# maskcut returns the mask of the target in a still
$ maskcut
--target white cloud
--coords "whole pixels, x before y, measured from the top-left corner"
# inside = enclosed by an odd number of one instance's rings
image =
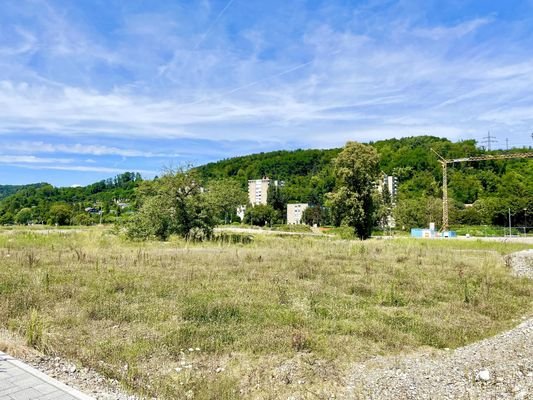
[[[83,78],[80,82],[39,79],[28,73],[26,64],[20,64],[23,77],[6,75],[0,85],[0,138],[20,132],[51,136],[92,137],[144,139],[181,138],[261,142],[266,136],[270,142],[336,145],[340,140],[356,134],[368,137],[388,135],[393,136],[427,133],[457,138],[464,132],[486,131],[487,123],[518,132],[531,122],[525,114],[533,99],[527,89],[533,85],[533,57],[526,52],[502,54],[500,44],[480,46],[464,41],[466,37],[496,22],[493,17],[473,18],[454,25],[422,26],[405,19],[404,15],[392,15],[385,31],[365,20],[366,15],[355,12],[353,21],[341,28],[331,23],[313,21],[303,27],[304,33],[283,43],[269,43],[272,37],[259,27],[247,30],[245,36],[234,40],[246,40],[249,52],[242,51],[228,38],[209,29],[221,9],[202,7],[204,28],[192,34],[181,35],[176,32],[191,21],[179,21],[161,14],[131,15],[115,33],[121,39],[111,44],[77,26],[50,6],[43,7],[44,17],[40,20],[46,34],[41,37],[33,32],[20,36],[21,48],[48,48],[49,56],[72,61]],[[179,157],[180,154],[162,153],[94,144],[48,144],[44,141],[8,143],[0,151],[9,151],[33,154],[48,153],[84,154],[96,156],[115,155],[126,157]],[[111,84],[100,83],[98,75],[92,76],[92,65],[117,66],[126,69],[131,79],[119,79]],[[267,45],[276,45],[276,56],[260,58]],[[206,31],[216,45],[211,45],[200,35]],[[454,53],[458,45],[465,47]]]
[[[101,145],[74,143],[76,144],[60,144],[48,143],[41,141],[23,141],[19,142],[3,143],[0,152],[7,151],[26,154],[45,153],[59,153],[100,156],[113,155],[127,157],[137,157],[152,158],[157,157],[161,158],[178,157],[181,155],[177,153],[161,153],[155,152]],[[96,161],[88,158],[87,162],[94,162]]]
[[[72,159],[56,158],[44,158],[27,155],[22,156],[16,155],[0,155],[0,163],[17,163],[40,164],[68,164],[74,161]]]
[[[493,22],[494,18],[479,18],[467,21],[451,26],[440,26],[428,28],[416,28],[411,31],[416,36],[433,40],[452,39],[457,39],[474,32],[480,28]]]
[[[133,171],[152,176],[157,174],[157,171],[140,169],[124,168],[100,167],[94,166],[64,165],[38,165],[40,166],[25,164],[10,163],[9,165],[15,167],[28,169],[49,170],[55,170],[77,172],[88,172],[107,173],[111,174],[116,173],[122,173],[124,172]]]

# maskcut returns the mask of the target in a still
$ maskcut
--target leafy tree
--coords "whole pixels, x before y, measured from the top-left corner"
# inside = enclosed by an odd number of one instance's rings
[[[356,235],[362,240],[370,237],[373,224],[373,213],[374,209],[373,188],[379,174],[379,157],[377,151],[373,147],[356,142],[348,142],[343,150],[334,161],[334,171],[337,182],[337,189],[328,196],[338,221],[342,215],[342,221],[353,228]]]
[[[388,184],[384,184],[380,193],[374,193],[375,215],[375,221],[377,221],[382,228],[388,227],[389,223],[389,219],[392,214],[393,205],[389,189]]]
[[[15,218],[15,222],[18,224],[25,225],[31,222],[32,220],[32,210],[29,208],[23,208],[16,214]]]
[[[248,200],[247,194],[237,180],[226,178],[228,179],[212,180],[207,187],[207,200],[211,207],[214,211],[216,216],[225,223],[232,222],[236,214],[237,207],[247,204]]]
[[[272,225],[278,216],[276,211],[269,205],[264,205],[260,204],[253,207],[248,207],[245,213],[244,222],[253,225],[261,226]]]
[[[85,213],[79,213],[74,216],[72,220],[73,224],[76,225],[87,226],[92,225],[93,221],[91,217]]]
[[[287,204],[287,197],[284,189],[281,185],[277,185],[271,184],[268,189],[267,202],[276,212],[277,217],[278,221],[274,221],[276,222],[283,223],[285,219]]]
[[[49,215],[51,224],[64,225],[69,225],[70,223],[72,211],[70,206],[67,204],[55,204],[50,207]]]
[[[424,197],[416,199],[401,199],[394,210],[393,213],[397,226],[407,229],[428,227],[430,222],[439,223],[442,219],[442,200],[434,197]]]
[[[329,221],[328,210],[324,207],[316,205],[317,206],[311,206],[305,209],[302,216],[302,219],[305,224],[313,226],[315,225],[320,226],[326,225]]]
[[[9,225],[13,223],[14,221],[14,217],[12,213],[10,212],[6,212],[0,215],[0,225]]]
[[[211,236],[215,221],[214,214],[206,195],[199,183],[197,174],[190,170],[180,169],[176,171],[169,171],[157,180],[146,182],[139,189],[139,193],[143,196],[142,205],[139,211],[129,223],[127,227],[127,233],[130,238],[143,239],[154,237],[161,240],[165,240],[172,234],[176,234],[182,237],[190,239],[207,238]]]
[[[451,197],[463,203],[470,204],[474,203],[482,190],[482,185],[478,178],[474,174],[470,172],[466,174],[458,171],[454,171],[450,174],[449,185],[449,189]]]

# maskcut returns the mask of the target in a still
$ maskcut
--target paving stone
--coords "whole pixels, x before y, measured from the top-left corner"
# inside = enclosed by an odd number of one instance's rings
[[[9,356],[4,353],[0,352],[0,399],[4,400],[93,400],[92,398],[53,379],[16,359]]]

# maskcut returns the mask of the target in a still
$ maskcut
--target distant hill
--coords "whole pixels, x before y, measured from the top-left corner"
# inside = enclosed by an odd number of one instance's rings
[[[285,182],[285,193],[289,201],[305,202],[313,204],[324,204],[325,194],[331,191],[335,184],[332,168],[332,161],[342,149],[280,151],[255,154],[227,159],[201,166],[196,169],[204,179],[235,178],[246,189],[248,179],[258,179],[265,176]],[[531,210],[533,206],[533,159],[515,159],[503,161],[488,161],[472,163],[461,163],[450,167],[448,174],[450,200],[460,208],[480,200],[484,202],[486,214],[495,218],[486,217],[486,223],[505,224],[505,214],[508,208],[514,211],[518,220],[523,220],[524,209]],[[453,142],[447,139],[430,136],[419,136],[397,139],[389,139],[369,143],[376,148],[380,156],[380,168],[384,173],[396,176],[399,180],[398,200],[418,200],[426,198],[440,199],[442,195],[442,169],[437,156],[432,149],[446,158],[458,158],[500,153],[524,152],[531,151],[527,148],[488,152],[477,147],[474,140]],[[474,223],[479,220],[478,215],[470,221]]]
[[[528,218],[533,208],[533,159],[514,159],[503,161],[488,161],[472,163],[461,163],[450,167],[448,173],[451,220],[460,223],[506,225],[509,207],[516,221],[521,222]],[[243,190],[247,190],[247,180],[267,177],[284,182],[283,197],[290,202],[302,202],[323,206],[326,202],[326,194],[334,189],[336,183],[333,171],[333,162],[341,148],[266,152],[227,159],[200,166],[195,168],[207,185],[211,179],[233,178],[239,182]],[[51,207],[58,204],[67,206],[72,217],[86,215],[85,208],[95,207],[103,212],[104,221],[111,221],[125,211],[135,209],[136,188],[142,180],[139,174],[129,172],[84,187],[68,188],[57,188],[44,183],[21,186],[0,185],[0,224],[13,223],[17,214],[22,208],[30,208],[34,219],[41,221],[50,221]],[[442,169],[434,150],[446,158],[458,158],[504,152],[500,151],[487,152],[478,148],[473,140],[454,142],[447,139],[430,136],[420,136],[377,141],[369,144],[376,148],[380,156],[380,168],[384,173],[396,176],[399,181],[397,202],[417,207],[427,201],[437,204],[442,196]],[[530,151],[530,149],[510,149],[508,153]],[[421,215],[429,211],[422,209],[416,210]],[[438,220],[438,216],[432,215],[432,220]]]
[[[285,182],[285,190],[292,201],[305,201],[317,204],[323,203],[324,194],[330,191],[334,185],[334,181],[331,169],[332,161],[342,149],[316,150],[318,149],[303,150],[299,149],[294,151],[277,151],[250,155],[228,159],[198,167],[197,170],[204,179],[235,178],[240,182],[243,188],[247,190],[247,180],[252,179],[259,179],[263,177],[267,177]]]
[[[0,185],[0,201],[5,198],[10,196],[16,193],[21,190],[28,188],[37,188],[46,185],[46,183],[35,183],[37,184],[19,185]]]
[[[236,178],[245,190],[248,179],[258,179],[265,176],[285,182],[285,189],[290,200],[319,204],[323,203],[325,194],[333,189],[335,182],[332,171],[332,161],[342,149],[336,148],[324,150],[314,149],[309,150],[279,151],[255,154],[227,159],[201,166],[197,168],[204,179]],[[446,157],[463,157],[483,154],[482,150],[478,149],[474,141],[467,141],[454,143],[446,139],[429,136],[421,136],[398,139],[391,139],[370,143],[379,151],[381,169],[384,173],[397,176],[402,183],[416,181],[415,187],[408,187],[405,194],[418,195],[424,193],[438,196],[427,182],[418,182],[430,179],[436,182],[442,181],[441,168],[437,157],[430,149],[434,149]]]
[[[67,187],[57,188],[45,183],[19,186],[3,186],[6,196],[0,199],[0,224],[8,224],[14,222],[19,211],[25,208],[32,210],[32,217],[34,222],[46,222],[50,220],[50,211],[53,205],[62,205],[66,206],[70,215],[86,215],[85,208],[94,208],[102,211],[105,215],[112,216],[119,215],[126,207],[130,207],[135,198],[135,189],[143,179],[139,173],[127,172],[112,178],[100,181],[84,187]]]

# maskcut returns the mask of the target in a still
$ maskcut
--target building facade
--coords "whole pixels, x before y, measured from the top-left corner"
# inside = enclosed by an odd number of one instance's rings
[[[380,193],[385,187],[388,189],[392,203],[395,204],[397,195],[398,185],[398,181],[397,177],[389,175],[383,175],[383,178],[380,183],[378,187],[379,187]]]
[[[249,203],[252,205],[257,205],[261,204],[266,205],[268,198],[268,189],[270,185],[270,180],[267,176],[266,178],[255,180],[248,180],[248,187]]]
[[[294,204],[287,204],[287,224],[301,224],[303,219],[303,215],[304,211],[308,208],[308,204],[306,203],[298,203]]]

